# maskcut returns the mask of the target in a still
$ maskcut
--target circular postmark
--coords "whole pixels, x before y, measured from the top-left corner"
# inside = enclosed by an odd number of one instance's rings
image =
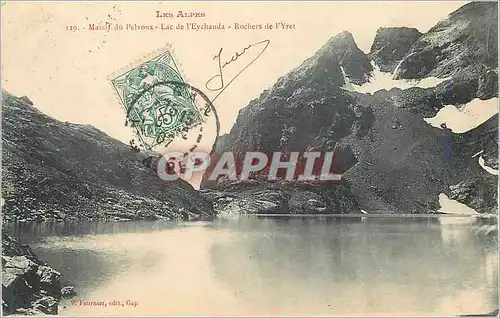
[[[180,136],[189,143],[193,138],[192,133],[195,127],[199,127],[197,138],[189,149],[192,153],[200,144],[204,134],[203,129],[209,117],[214,116],[216,127],[216,136],[210,153],[214,153],[220,130],[218,114],[212,102],[203,91],[185,82],[177,65],[169,49],[160,53],[148,60],[125,71],[121,74],[111,79],[112,85],[125,109],[126,116],[125,125],[130,125],[135,131],[135,137],[130,142],[130,146],[134,151],[139,152],[143,149],[146,153],[156,150],[160,147],[167,147]]]
[[[148,150],[161,145],[167,148],[178,135],[187,140],[187,133],[199,126],[196,139],[191,146],[184,154],[186,156],[198,148],[203,138],[203,123],[213,114],[216,126],[216,135],[209,156],[214,153],[220,132],[220,124],[217,111],[208,96],[201,90],[185,82],[176,80],[154,82],[145,88],[130,101],[126,116],[126,125],[129,121],[136,130],[136,134],[144,148]],[[150,166],[152,162],[152,155],[142,161],[146,166]],[[134,150],[140,151],[133,139],[130,144]],[[169,162],[167,166],[169,170],[174,169],[173,163]],[[138,109],[146,110],[142,113],[134,111]],[[185,167],[181,166],[181,173]],[[145,108],[143,103],[147,103]]]

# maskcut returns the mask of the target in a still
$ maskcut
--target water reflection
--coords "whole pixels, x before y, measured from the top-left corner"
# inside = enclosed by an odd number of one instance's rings
[[[62,272],[66,280],[77,285],[81,299],[128,299],[140,302],[137,308],[86,308],[71,306],[62,310],[61,314],[165,315],[454,315],[466,313],[487,313],[498,307],[498,257],[496,236],[483,234],[481,221],[471,219],[466,223],[454,223],[444,218],[327,218],[294,217],[284,218],[243,217],[231,220],[220,220],[210,223],[126,222],[101,222],[60,225],[11,226],[8,230],[27,242],[34,243],[35,252]]]
[[[156,222],[148,221],[118,222],[114,221],[92,221],[88,222],[68,221],[66,222],[33,222],[11,223],[6,224],[5,226],[9,232],[18,237],[25,242],[37,240],[41,237],[52,236],[76,236],[119,233],[142,233],[174,228],[187,225],[184,223],[176,222],[154,221]]]
[[[370,314],[381,313],[447,314],[490,309],[489,299],[481,299],[495,289],[493,280],[498,274],[492,273],[491,280],[484,277],[484,266],[492,267],[486,260],[487,255],[476,240],[448,241],[442,239],[441,228],[437,219],[416,218],[411,221],[397,218],[369,219],[365,222],[320,222],[316,219],[289,218],[288,220],[266,220],[257,228],[266,228],[266,233],[256,232],[228,245],[218,244],[212,246],[212,261],[216,274],[231,289],[241,289],[258,310],[253,314],[310,314],[313,307],[317,314]],[[465,294],[476,293],[476,297],[468,298],[454,295],[458,291]],[[470,229],[462,227],[455,230],[472,236]],[[230,262],[239,266],[224,266]],[[494,263],[495,259],[490,257],[489,263]]]

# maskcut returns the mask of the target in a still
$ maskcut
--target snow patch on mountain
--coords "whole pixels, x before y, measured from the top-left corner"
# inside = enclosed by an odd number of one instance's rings
[[[481,167],[489,173],[493,175],[499,175],[499,170],[495,169],[492,168],[485,165],[485,161],[483,157],[481,155],[479,158],[479,163]]]
[[[343,67],[341,66],[340,68],[344,79],[344,83],[346,83],[341,87],[344,89],[350,91],[356,91],[354,84],[351,83]]]
[[[368,93],[372,94],[380,90],[389,90],[393,88],[407,89],[412,87],[429,88],[434,87],[448,79],[446,78],[429,77],[417,80],[411,80],[401,79],[397,80],[393,79],[393,74],[381,71],[374,61],[370,61],[374,69],[371,74],[370,81],[362,85],[358,85],[351,83],[342,68],[345,83],[342,88],[349,91],[354,91],[362,93]]]
[[[438,211],[438,212],[450,214],[473,215],[477,215],[478,213],[473,209],[464,204],[461,203],[455,200],[450,199],[446,194],[440,192],[439,197],[439,203],[441,207]]]
[[[433,118],[423,118],[427,123],[434,127],[441,129],[440,125],[443,123],[455,133],[464,133],[479,126],[493,116],[498,113],[498,104],[499,100],[498,98],[494,98],[487,100],[482,100],[477,98],[459,108],[452,105],[445,105]]]

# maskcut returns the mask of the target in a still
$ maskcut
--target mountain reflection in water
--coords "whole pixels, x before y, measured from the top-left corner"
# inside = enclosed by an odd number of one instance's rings
[[[140,221],[122,222],[96,222],[41,224],[7,224],[7,231],[30,244],[38,255],[63,274],[63,282],[74,285],[80,294],[74,300],[137,302],[138,306],[74,306],[68,301],[62,303],[60,314],[66,315],[364,315],[454,315],[491,312],[498,307],[498,256],[496,235],[486,234],[482,229],[486,226],[474,218],[430,217],[407,218],[393,217],[362,218],[312,217],[271,218],[267,217],[243,216],[229,220],[220,220],[210,223],[177,223]]]

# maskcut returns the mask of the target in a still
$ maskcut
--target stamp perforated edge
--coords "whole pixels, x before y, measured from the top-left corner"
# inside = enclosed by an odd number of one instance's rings
[[[107,76],[107,81],[109,86],[113,93],[113,94],[126,114],[127,110],[120,97],[112,81],[118,77],[144,63],[158,56],[163,53],[168,52],[173,60],[178,71],[182,78],[185,83],[189,84],[189,79],[184,71],[182,63],[176,54],[171,44],[167,42],[167,44],[159,47],[153,51],[142,56],[143,57],[138,58],[119,69],[113,72]],[[189,127],[190,130],[199,126],[203,124],[206,120],[201,115],[200,117],[202,121],[198,123]],[[138,137],[139,137],[137,129],[133,133]]]

